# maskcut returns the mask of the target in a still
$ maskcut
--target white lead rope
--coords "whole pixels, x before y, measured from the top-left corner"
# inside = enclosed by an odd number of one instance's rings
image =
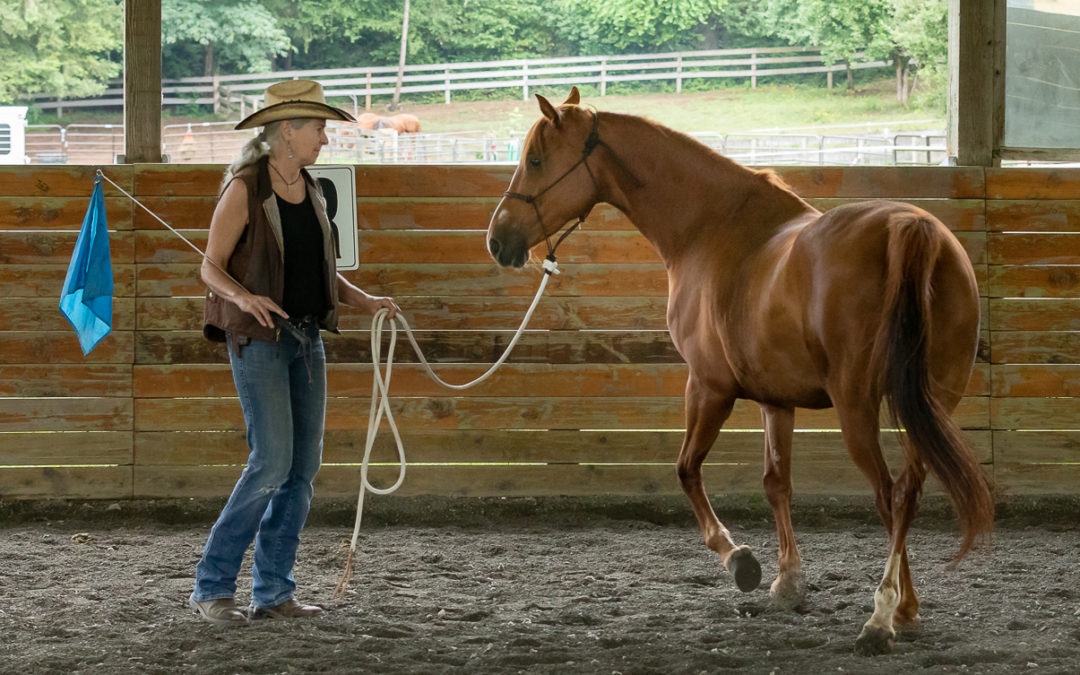
[[[448,389],[461,390],[470,388],[486,380],[506,361],[528,324],[551,277],[559,273],[557,262],[545,258],[543,262],[544,274],[535,296],[512,340],[497,361],[484,373],[472,381],[462,384],[451,384],[440,378],[432,369],[415,339],[412,331],[404,317],[398,314],[390,322],[391,330],[389,348],[385,363],[385,374],[381,371],[382,359],[382,342],[384,327],[389,311],[386,307],[378,310],[373,317],[371,328],[371,346],[373,373],[373,387],[365,447],[361,465],[361,483],[358,496],[356,518],[350,546],[350,556],[355,553],[362,517],[365,492],[382,495],[391,494],[401,486],[405,479],[406,463],[402,440],[389,406],[389,390],[398,331],[397,322],[401,324],[412,347],[428,375],[435,381]],[[398,452],[399,472],[396,482],[388,488],[376,488],[367,479],[370,456],[381,421],[384,415],[393,434]]]

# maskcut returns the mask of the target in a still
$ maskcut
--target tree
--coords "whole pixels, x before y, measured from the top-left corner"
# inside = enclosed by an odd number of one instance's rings
[[[820,46],[826,63],[847,63],[847,87],[853,90],[854,82],[850,62],[857,53],[864,49],[872,53],[890,52],[892,45],[888,24],[892,9],[891,0],[769,0],[767,14],[776,34],[796,44]]]
[[[695,48],[703,42],[703,35],[697,31],[721,13],[727,4],[727,0],[580,0],[579,4],[590,21],[595,23],[595,33],[601,40],[622,51],[640,51],[649,52]]]
[[[948,43],[947,0],[891,0],[893,13],[890,29],[891,37],[896,47],[894,56],[897,64],[897,99],[906,105],[918,79],[920,72],[936,75],[946,66]]]
[[[395,88],[391,104],[390,106],[391,110],[397,110],[399,105],[404,69],[406,61],[410,5],[410,0],[405,0],[404,7],[401,34],[400,53]]]
[[[163,0],[162,7],[162,45],[183,47],[195,44],[201,47],[203,64],[202,75],[210,75],[221,70],[223,65],[234,71],[245,72],[269,72],[274,57],[287,54],[291,44],[287,35],[267,9],[255,0]]]
[[[0,103],[8,103],[37,94],[60,98],[74,98],[100,95],[106,89],[108,80],[121,72],[120,53],[122,46],[122,7],[119,0],[0,0],[0,89]]]

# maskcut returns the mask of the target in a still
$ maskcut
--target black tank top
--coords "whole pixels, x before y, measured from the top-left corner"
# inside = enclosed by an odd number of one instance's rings
[[[309,194],[300,204],[293,204],[276,195],[277,203],[281,218],[284,249],[284,283],[283,308],[290,318],[298,319],[309,315],[321,318],[327,307],[325,292],[322,231]]]

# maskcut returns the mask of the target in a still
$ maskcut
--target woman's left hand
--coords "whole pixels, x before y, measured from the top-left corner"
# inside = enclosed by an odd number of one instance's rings
[[[369,296],[368,303],[368,310],[372,315],[384,308],[389,310],[388,318],[393,319],[397,313],[401,311],[392,297]]]

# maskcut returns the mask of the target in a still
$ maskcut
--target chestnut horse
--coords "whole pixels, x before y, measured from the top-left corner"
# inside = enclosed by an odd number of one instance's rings
[[[414,115],[406,113],[397,114],[390,117],[385,117],[369,112],[364,112],[357,117],[356,125],[361,129],[376,130],[393,130],[399,133],[420,133],[420,120]]]
[[[938,477],[951,498],[964,533],[958,560],[993,526],[994,503],[990,483],[950,414],[960,401],[971,373],[978,342],[979,300],[973,268],[956,238],[930,212],[905,204],[878,200],[841,206],[822,214],[799,197],[772,172],[749,170],[680,133],[638,117],[583,109],[576,88],[559,108],[538,96],[543,117],[530,129],[510,186],[492,216],[487,235],[488,248],[499,265],[521,267],[536,244],[548,240],[573,218],[581,222],[597,202],[613,204],[650,240],[666,263],[669,282],[667,321],[672,341],[688,365],[685,438],[677,462],[677,476],[690,501],[708,547],[718,554],[742,591],[755,589],[762,572],[748,546],[738,546],[713,511],[702,483],[701,465],[738,398],[758,402],[765,430],[764,490],[773,509],[779,540],[779,570],[770,592],[777,604],[791,607],[801,602],[805,589],[790,514],[794,409],[836,407],[847,452],[873,485],[878,512],[891,538],[883,577],[874,595],[874,611],[855,643],[857,652],[871,654],[890,651],[897,626],[918,620],[918,602],[908,565],[906,538],[928,469]],[[905,427],[904,469],[894,482],[879,445],[879,410],[885,398],[895,427]]]

